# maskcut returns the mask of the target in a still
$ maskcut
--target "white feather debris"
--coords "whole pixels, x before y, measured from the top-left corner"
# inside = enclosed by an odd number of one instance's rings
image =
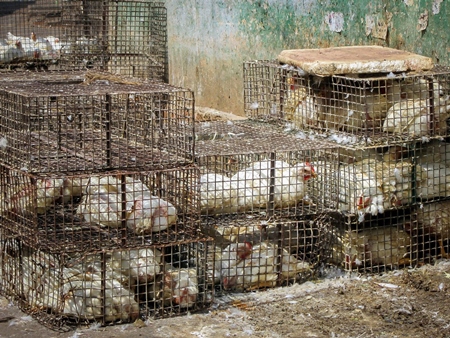
[[[380,287],[392,289],[396,289],[400,287],[400,286],[394,284],[388,283],[378,283],[376,284],[380,286]]]
[[[231,126],[235,124],[230,120],[228,120],[227,123],[228,126]]]
[[[8,145],[8,141],[7,141],[6,137],[2,137],[0,140],[0,148],[2,149],[6,149]]]
[[[389,78],[396,78],[396,75],[394,73],[390,72],[389,75],[388,73],[386,77]]]
[[[249,108],[255,110],[259,108],[259,106],[258,102],[253,102],[250,106]]]

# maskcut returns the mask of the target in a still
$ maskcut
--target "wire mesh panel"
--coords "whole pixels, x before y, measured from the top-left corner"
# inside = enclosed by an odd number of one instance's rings
[[[193,135],[194,103],[193,93],[189,90],[171,86],[160,82],[145,82],[111,75],[107,73],[90,71],[85,74],[83,80],[76,78],[70,78],[66,80],[6,82],[0,87],[0,129],[2,144],[1,150],[3,162],[25,170],[36,172],[67,172],[83,170],[99,170],[119,168],[152,168],[171,167],[188,162],[193,155],[193,143],[187,135]]]
[[[210,245],[209,238],[192,238],[183,242],[161,245],[142,246],[131,249],[118,249],[102,251],[88,251],[81,254],[68,252],[62,253],[37,250],[22,245],[19,250],[5,250],[2,255],[3,265],[10,276],[14,300],[18,302],[21,309],[34,316],[43,323],[55,328],[62,327],[77,323],[95,321],[103,323],[117,323],[132,322],[137,319],[158,318],[180,315],[205,309],[212,301],[212,287],[206,275],[207,250]]]
[[[342,131],[355,135],[362,135],[374,138],[389,136],[394,139],[400,138],[406,140],[423,137],[447,134],[447,116],[450,110],[450,69],[438,65],[431,71],[420,73],[394,73],[375,75],[335,75],[328,77],[321,77],[306,73],[301,69],[272,61],[252,61],[244,63],[244,98],[246,115],[251,118],[269,120],[285,120],[298,129],[310,129],[327,132]]]
[[[247,291],[264,289],[305,281],[317,273],[324,262],[329,249],[328,234],[331,230],[327,218],[322,215],[318,217],[312,217],[308,219],[293,221],[287,219],[274,221],[248,221],[244,223],[237,220],[225,224],[219,221],[214,225],[204,229],[214,238],[214,247],[215,265],[208,270],[208,277],[212,278],[218,289],[225,291]]]
[[[16,67],[39,68],[58,70],[70,70],[92,68],[107,70],[130,76],[163,80],[167,79],[167,19],[165,5],[159,2],[137,1],[82,0],[57,2],[49,0],[17,1],[3,1],[0,10],[0,67],[12,68]]]
[[[315,166],[319,163],[329,163],[337,154],[329,143],[316,141],[310,142],[287,135],[273,135],[268,138],[238,138],[200,141],[196,142],[196,161],[200,168],[202,174],[199,180],[200,185],[201,213],[208,216],[228,214],[232,217],[240,218],[248,216],[265,219],[273,217],[282,217],[303,215],[314,213],[323,209],[323,188],[324,181],[316,179],[318,174]]]
[[[51,248],[57,243],[62,243],[62,251],[88,250],[115,247],[132,247],[148,243],[166,243],[183,240],[187,236],[195,237],[198,233],[198,193],[196,188],[198,171],[195,167],[186,167],[175,169],[145,172],[118,171],[112,172],[74,174],[70,175],[57,173],[37,175],[3,166],[1,166],[1,211],[4,226],[25,238],[31,246],[41,249]]]
[[[438,259],[448,258],[450,251],[450,200],[442,200],[422,204],[413,209],[412,214],[412,219],[411,228],[417,243],[417,249],[418,255],[424,262],[433,262]]]
[[[449,196],[450,182],[449,170],[445,160],[445,153],[448,145],[441,137],[425,141],[398,142],[383,146],[366,146],[343,144],[337,145],[336,154],[336,162],[320,163],[316,165],[317,179],[324,181],[318,184],[324,187],[323,196],[325,203],[331,210],[335,210],[346,216],[355,218],[361,223],[367,215],[375,216],[383,213],[387,210],[403,208],[429,201],[442,199]]]
[[[370,215],[362,222],[357,222],[350,218],[342,218],[342,215],[334,215],[338,218],[337,225],[333,229],[331,244],[332,249],[329,258],[329,263],[337,266],[347,271],[356,271],[372,273],[376,273],[408,266],[414,266],[418,261],[417,243],[411,227],[411,223],[410,210],[401,209],[399,210],[391,210],[382,215],[374,216]]]

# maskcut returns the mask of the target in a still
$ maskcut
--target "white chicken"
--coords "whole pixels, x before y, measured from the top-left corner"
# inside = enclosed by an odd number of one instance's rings
[[[368,228],[361,231],[350,231],[346,232],[342,241],[344,253],[344,258],[343,262],[346,269],[355,269],[379,266],[385,266],[391,268],[408,265],[411,261],[410,258],[411,238],[405,231],[394,226],[385,226],[387,227]]]
[[[43,214],[50,208],[55,205],[57,199],[61,197],[62,188],[64,180],[61,178],[53,178],[50,177],[46,178],[42,178],[36,179],[34,183],[19,183],[16,185],[11,185],[11,188],[6,191],[7,197],[3,202],[5,202],[3,212],[10,211],[21,214]]]
[[[294,205],[300,202],[307,200],[307,188],[306,181],[317,176],[314,167],[308,162],[301,163],[291,166],[287,163],[282,161],[276,161],[264,160],[259,162],[255,162],[252,166],[241,171],[232,177],[232,181],[244,181],[247,187],[253,190],[254,201],[252,205],[256,206],[265,207],[270,199],[270,187],[272,175],[274,180],[273,197],[274,206],[282,208]],[[260,198],[255,198],[257,196]]]
[[[61,267],[60,262],[52,255],[41,253],[36,253],[30,256],[23,256],[21,272],[23,277],[23,296],[29,305],[38,310],[47,309],[56,314],[62,314],[80,319],[86,319],[91,320],[104,318],[109,322],[120,320],[135,320],[139,314],[139,307],[133,292],[122,286],[112,273],[106,271],[104,280],[102,284],[101,263],[99,255],[88,255],[85,260],[70,267]],[[104,298],[105,307],[102,306]]]
[[[125,221],[128,228],[140,235],[164,230],[176,222],[177,218],[177,212],[175,207],[170,203],[150,194],[149,190],[141,181],[128,177],[125,178],[125,201],[123,201],[122,184],[120,180],[112,176],[96,177],[94,176],[90,178],[88,186],[80,204],[77,209],[77,213],[81,215],[89,223],[93,223],[109,227],[120,227],[122,223],[122,202],[125,202]]]
[[[385,208],[390,203],[385,201],[381,183],[377,181],[376,166],[378,161],[367,159],[362,161],[342,166],[334,173],[332,177],[334,184],[334,189],[331,200],[335,202],[337,208],[341,211],[353,214],[360,214],[361,219],[366,212],[375,215],[384,212]]]
[[[111,256],[110,266],[116,277],[121,283],[123,285],[130,288],[136,285],[146,284],[154,281],[155,277],[161,272],[162,254],[158,249],[146,248],[140,248],[142,249],[118,250],[114,251]]]
[[[221,261],[222,269],[221,274],[223,287],[227,290],[248,290],[267,287],[275,287],[278,281],[284,281],[295,278],[298,274],[310,271],[309,264],[296,258],[284,249],[282,251],[282,256],[279,263],[277,262],[278,252],[278,246],[267,242],[263,242],[252,247],[249,243],[233,243],[222,252],[222,257]]]
[[[22,58],[24,54],[24,50],[23,50],[21,42],[18,40],[11,44],[5,43],[0,44],[0,62],[9,62]]]
[[[321,110],[326,109],[325,105],[321,105],[322,101],[319,95],[315,95],[315,93],[308,93],[307,88],[297,84],[293,78],[288,78],[288,87],[287,95],[284,106],[284,115],[287,120],[292,122],[295,127],[301,129],[314,126],[318,126],[320,122],[319,119],[319,114]]]
[[[203,214],[228,213],[237,211],[237,202],[236,189],[232,187],[232,184],[230,178],[219,174],[205,174],[200,177],[200,198],[201,210]]]
[[[421,100],[411,99],[409,100],[401,101],[393,105],[389,110],[383,125],[383,131],[386,132],[406,134],[414,137],[429,136],[433,133],[439,135],[443,135],[447,133],[447,121],[450,110],[450,100],[445,101],[441,99],[437,102],[434,108],[434,113],[432,118],[430,111],[430,107],[427,100]]]
[[[196,269],[190,268],[173,268],[166,270],[164,275],[163,298],[165,305],[175,304],[181,308],[189,308],[196,304],[198,295],[199,294],[197,273]]]

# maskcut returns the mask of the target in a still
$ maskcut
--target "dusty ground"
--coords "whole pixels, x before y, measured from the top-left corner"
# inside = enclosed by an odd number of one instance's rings
[[[144,323],[126,324],[104,327],[95,326],[80,328],[70,332],[59,333],[43,327],[2,298],[0,304],[2,321],[0,325],[0,337],[90,337],[94,338],[105,337],[181,337],[185,338],[192,337],[206,338],[213,337],[419,337],[450,337],[450,307],[447,302],[450,298],[450,261],[446,260],[431,266],[427,265],[420,268],[396,271],[377,276],[348,276],[334,272],[325,279],[265,291],[241,294],[229,294],[217,298],[208,312],[166,319],[150,320]]]

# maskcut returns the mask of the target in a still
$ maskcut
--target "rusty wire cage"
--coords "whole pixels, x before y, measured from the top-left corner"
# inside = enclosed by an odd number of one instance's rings
[[[331,253],[328,257],[328,263],[347,271],[377,273],[409,266],[414,266],[423,259],[418,249],[419,247],[418,237],[414,235],[411,218],[411,209],[392,209],[381,215],[368,216],[360,223],[353,218],[346,217],[338,213],[330,213],[334,219],[334,229],[330,233]]]
[[[320,185],[325,186],[324,197],[330,209],[338,211],[347,217],[352,217],[362,222],[367,215],[375,216],[383,213],[387,210],[406,208],[426,202],[446,199],[450,194],[450,168],[447,160],[449,145],[444,138],[439,137],[422,140],[392,143],[388,145],[363,146],[356,144],[337,145],[337,163],[327,162],[327,166],[317,167],[318,176],[316,180],[323,180],[330,183]]]
[[[123,247],[134,247],[138,245],[176,242],[199,234],[199,195],[197,187],[198,169],[191,166],[155,171],[118,171],[97,173],[61,174],[56,173],[46,174],[33,174],[5,166],[1,166],[1,212],[4,225],[29,241],[30,245],[37,249],[51,248],[56,243],[64,243],[65,250],[71,251]]]
[[[219,214],[225,223],[232,218],[240,219],[244,223],[253,219],[265,219],[281,217],[291,217],[313,214],[324,209],[323,190],[324,181],[316,179],[316,166],[331,163],[336,163],[337,154],[334,150],[334,145],[325,142],[306,140],[300,140],[291,135],[277,135],[273,133],[261,138],[227,138],[196,141],[196,162],[199,167],[201,175],[199,179],[201,213],[206,216],[203,222],[209,222],[209,217],[215,222],[214,218]]]
[[[329,256],[331,247],[330,234],[332,230],[327,214],[321,214],[294,221],[289,219],[253,222],[252,226],[248,224],[243,225],[238,219],[226,224],[219,221],[215,224],[211,224],[203,230],[214,239],[214,246],[211,250],[215,256],[215,266],[208,270],[208,277],[212,278],[219,292],[261,290],[274,287],[287,285],[297,282],[303,282],[309,279],[318,277],[321,268]]]
[[[446,199],[444,200],[429,202],[418,205],[412,210],[412,218],[411,227],[413,235],[416,239],[418,255],[424,262],[431,263],[439,259],[448,259],[450,252],[450,201]]]
[[[249,118],[270,121],[284,121],[301,130],[307,129],[331,134],[337,131],[342,131],[353,135],[369,137],[373,140],[380,139],[407,140],[447,134],[447,117],[450,110],[450,68],[436,65],[434,69],[420,73],[405,73],[342,75],[335,75],[328,77],[321,77],[306,73],[301,69],[274,61],[262,61],[249,61],[244,63],[244,95],[245,113]]]
[[[53,70],[77,70],[91,68],[109,71],[114,73],[142,78],[149,78],[167,81],[168,71],[167,44],[167,15],[164,3],[152,1],[117,0],[82,0],[57,2],[49,0],[18,1],[4,0],[0,9],[0,67],[4,69],[14,69],[27,68]]]
[[[82,79],[77,76],[60,81],[53,76],[54,80],[6,82],[0,86],[0,125],[2,162],[32,172],[68,172],[84,170],[98,170],[136,168],[157,168],[172,167],[192,161],[193,151],[193,141],[188,137],[194,133],[194,99],[192,91],[159,82],[144,82],[134,79],[114,76],[101,72],[86,72]]]
[[[33,249],[17,238],[11,237],[2,240],[2,283],[6,288],[8,298],[14,301],[25,312],[32,315],[40,322],[55,330],[68,330],[72,324],[94,322],[107,324],[133,322],[137,319],[162,318],[184,314],[205,309],[210,305],[213,299],[213,288],[207,276],[208,248],[212,245],[208,237],[197,237],[162,245],[143,245],[135,248],[80,252],[60,251],[61,247],[55,246],[52,251]]]

